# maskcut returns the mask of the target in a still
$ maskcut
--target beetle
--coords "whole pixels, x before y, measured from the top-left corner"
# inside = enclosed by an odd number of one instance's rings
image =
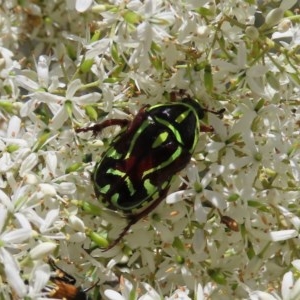
[[[111,248],[120,241],[132,225],[151,212],[166,196],[175,174],[184,169],[189,162],[195,150],[200,132],[200,121],[204,116],[205,111],[211,111],[203,109],[197,101],[189,97],[185,97],[179,102],[143,106],[132,121],[124,119],[110,119],[92,126],[76,129],[76,133],[91,131],[95,135],[103,129],[109,126],[117,125],[121,126],[121,131],[112,141],[111,145],[104,153],[100,161],[96,163],[92,176],[92,180],[97,198],[109,209],[120,211],[127,217],[128,223],[119,236],[105,251]],[[206,131],[212,131],[212,129],[206,127]],[[219,114],[225,111],[213,112]]]
[[[80,288],[75,286],[76,280],[74,277],[68,274],[56,265],[52,259],[49,259],[49,263],[51,267],[55,273],[55,275],[51,276],[49,285],[44,288],[44,292],[46,292],[48,298],[52,298],[68,300],[88,300],[90,299],[86,293],[97,285],[98,281],[90,287],[85,289]]]

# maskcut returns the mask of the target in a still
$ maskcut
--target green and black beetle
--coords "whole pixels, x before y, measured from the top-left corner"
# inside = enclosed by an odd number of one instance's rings
[[[198,141],[200,130],[200,121],[204,116],[204,111],[198,102],[188,97],[186,97],[179,102],[142,107],[132,121],[120,119],[111,119],[90,127],[82,128],[75,130],[79,132],[92,131],[96,134],[107,126],[118,125],[122,127],[121,131],[113,140],[109,148],[102,156],[101,160],[96,163],[92,179],[97,197],[107,208],[120,211],[125,214],[128,219],[128,223],[121,234],[109,247],[113,247],[124,236],[131,226],[154,209],[166,196],[171,184],[172,180],[177,173],[186,167],[192,156]]]

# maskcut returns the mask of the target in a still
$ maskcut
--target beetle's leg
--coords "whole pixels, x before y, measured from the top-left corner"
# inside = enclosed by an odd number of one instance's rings
[[[209,126],[201,124],[200,127],[200,131],[203,132],[214,132],[214,130],[212,126]]]
[[[150,205],[144,210],[139,213],[135,215],[130,216],[128,219],[128,223],[116,240],[113,241],[108,247],[108,248],[101,250],[104,252],[105,252],[112,248],[119,243],[122,238],[126,235],[131,226],[138,222],[141,219],[145,216],[147,215],[157,207],[166,196],[169,189],[166,189],[161,191],[161,194],[158,199],[157,199]]]
[[[123,230],[120,234],[117,239],[116,239],[111,243],[110,243],[108,247],[102,250],[102,252],[105,252],[111,249],[120,242],[122,238],[126,235],[131,226],[135,224],[138,220],[134,219],[129,219],[129,221],[125,228]]]
[[[93,131],[93,135],[98,135],[96,134],[100,132],[105,128],[111,126],[115,126],[117,125],[122,127],[128,125],[128,124],[130,121],[126,119],[110,119],[100,123],[96,124],[92,126],[81,128],[74,129],[76,133],[84,132]]]
[[[217,111],[215,111],[207,109],[204,108],[203,110],[207,112],[209,112],[213,114],[220,115],[218,116],[222,117],[223,113],[227,110],[224,108]]]

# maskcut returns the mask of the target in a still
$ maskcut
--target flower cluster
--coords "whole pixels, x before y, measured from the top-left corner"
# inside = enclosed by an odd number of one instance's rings
[[[1,299],[43,299],[57,296],[49,286],[57,281],[48,259],[55,259],[63,270],[77,280],[76,286],[95,287],[88,292],[91,299],[299,299],[300,212],[298,202],[300,198],[299,96],[300,88],[299,57],[300,32],[299,0],[270,1],[157,0],[63,1],[11,1],[2,2],[0,14],[1,34],[0,45],[0,251]],[[196,150],[190,163],[173,181],[165,201],[132,227],[119,243],[107,251],[103,251],[122,231],[127,221],[121,212],[107,210],[94,193],[91,172],[120,129],[112,126],[95,136],[92,131],[79,133],[77,129],[111,119],[132,119],[142,106],[172,101],[172,93],[179,95],[182,90],[209,110],[224,110],[222,117],[208,112],[202,122],[212,130],[201,132]]]

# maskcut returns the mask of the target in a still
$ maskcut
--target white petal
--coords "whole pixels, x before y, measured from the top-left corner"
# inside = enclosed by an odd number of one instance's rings
[[[196,299],[199,300],[205,300],[204,296],[204,292],[201,284],[198,284],[196,288],[197,293],[196,295]]]
[[[113,290],[108,289],[104,291],[105,296],[109,299],[112,300],[127,300],[124,297],[117,292]]]
[[[89,49],[85,55],[86,59],[93,59],[97,56],[102,54],[106,52],[110,45],[111,41],[112,40],[108,38],[104,38],[99,41],[97,41],[93,43],[86,47]]]
[[[284,300],[285,299],[290,299],[290,295],[293,285],[294,277],[293,279],[293,274],[290,270],[290,272],[285,273],[283,277],[281,291]]]
[[[203,251],[206,244],[205,239],[204,231],[201,229],[197,229],[194,235],[193,240],[193,248],[196,253],[204,253],[201,251]]]
[[[299,271],[300,271],[300,259],[299,259],[292,261],[292,265]]]
[[[207,219],[207,214],[208,214],[207,210],[203,207],[202,203],[199,198],[200,197],[197,197],[194,202],[194,212],[196,220],[200,223],[205,223]]]
[[[65,97],[60,96],[45,92],[39,92],[41,91],[34,93],[34,98],[44,103],[50,104],[51,103],[63,103],[65,101]]]
[[[179,191],[169,194],[166,198],[166,203],[171,204],[173,204],[181,201],[185,198],[184,196],[188,193],[184,190],[179,190]]]
[[[42,87],[48,87],[49,81],[49,59],[47,56],[43,55],[42,54],[39,58],[37,66],[37,71],[39,83]]]
[[[257,291],[255,291],[250,294],[250,299],[253,300],[278,300],[270,294],[265,292]]]
[[[21,119],[16,116],[12,116],[9,122],[8,128],[7,131],[7,137],[10,138],[15,138],[18,134],[20,130],[21,123]]]
[[[1,249],[0,247],[0,256],[2,263],[3,263],[6,275],[6,278],[9,284],[19,296],[21,299],[26,294],[27,290],[25,285],[19,274],[20,270],[19,266],[13,256],[6,250],[2,247]]]
[[[76,102],[78,104],[84,104],[97,103],[101,98],[102,97],[101,94],[94,92],[95,93],[91,93],[83,95],[79,97],[73,97],[72,101]]]
[[[280,5],[280,8],[284,11],[288,10],[289,9],[297,3],[297,0],[283,0]]]
[[[269,234],[272,241],[276,242],[285,240],[297,237],[298,236],[298,232],[295,230],[290,229],[292,230],[288,230],[274,231],[270,232]]]
[[[51,121],[50,128],[55,130],[59,130],[62,126],[64,123],[68,118],[69,117],[67,112],[63,105],[61,106],[57,112],[55,114]]]
[[[40,292],[45,286],[48,282],[50,278],[50,267],[48,264],[44,264],[40,266],[38,266],[35,270],[33,278],[34,290],[35,294],[36,293]]]
[[[255,65],[248,70],[247,71],[246,75],[253,78],[260,78],[269,71],[268,67],[264,66],[265,65],[261,65],[257,64],[259,65]]]
[[[291,171],[292,172],[294,177],[295,177],[295,180],[300,181],[300,168],[298,162],[294,159],[290,159]]]
[[[38,158],[36,153],[30,153],[32,154],[28,155],[22,163],[19,172],[21,177],[22,177],[31,171],[35,166],[38,162]]]
[[[142,283],[142,284],[147,292],[147,294],[141,297],[139,300],[156,300],[154,299],[160,300],[161,298],[161,296],[155,291],[157,290],[153,290],[155,289],[147,283],[143,282],[145,283]]]
[[[68,240],[72,243],[74,242],[75,243],[81,243],[85,241],[86,239],[86,234],[81,232],[75,232],[77,233],[73,233]]]
[[[209,200],[213,205],[221,210],[224,210],[226,208],[227,204],[223,197],[220,193],[208,190],[204,190],[203,195],[204,193],[205,198]]]
[[[75,7],[78,12],[85,12],[91,5],[93,1],[94,0],[76,0],[76,4]]]
[[[48,151],[45,156],[45,160],[47,165],[47,167],[52,174],[56,174],[57,164],[57,156],[55,152],[53,151]]]
[[[220,136],[221,140],[223,141],[227,139],[227,129],[224,125],[224,122],[218,117],[213,114],[208,114],[209,122],[209,123],[213,128],[215,133]]]
[[[2,205],[0,205],[0,232],[4,231],[3,230],[3,225],[5,224],[7,216],[7,212],[6,208]],[[1,189],[0,192],[1,194]]]
[[[244,42],[240,42],[239,45],[238,49],[237,64],[240,69],[246,68],[245,67],[247,63],[247,54],[246,47]]]
[[[290,298],[288,299],[299,299],[300,295],[300,280],[298,279],[294,285],[294,286],[290,294]]]
[[[41,233],[45,232],[48,228],[52,226],[55,220],[58,218],[59,214],[59,209],[52,209],[54,210],[50,210],[47,214],[45,220],[41,226],[40,225],[40,229]]]
[[[62,183],[56,186],[57,191],[62,194],[66,194],[67,195],[72,194],[76,192],[76,185],[74,183],[68,182],[62,182]]]
[[[33,260],[41,259],[45,256],[49,255],[50,254],[54,251],[57,246],[56,244],[50,242],[46,242],[38,245],[30,251],[30,255]]]
[[[38,185],[39,187],[39,191],[40,191],[45,195],[52,196],[52,197],[56,195],[57,193],[54,187],[52,187],[54,186],[49,184],[43,183],[42,183]]]
[[[16,81],[18,85],[26,90],[33,91],[37,90],[39,87],[39,85],[34,81],[30,79],[26,76],[22,75],[17,75],[15,78]]]
[[[4,265],[5,267],[5,272],[7,281],[17,295],[22,299],[26,295],[27,291],[26,285],[24,283],[18,271],[14,268],[7,264],[6,260]]]
[[[18,229],[7,233],[2,236],[2,240],[6,243],[21,243],[26,240],[31,236],[31,230],[26,228],[21,228],[23,229]]]
[[[11,157],[9,153],[6,152],[2,154],[2,157],[0,157],[0,170],[3,174],[4,173],[10,170],[14,165],[13,160],[12,162]]]
[[[2,206],[6,206],[4,207],[11,212],[12,212],[14,208],[13,204],[8,196],[0,189],[0,202],[4,205]]]
[[[66,94],[66,99],[68,100],[72,100],[73,97],[78,90],[79,89],[80,89],[82,85],[80,79],[75,79],[77,80],[72,81],[68,86]]]
[[[28,220],[23,214],[19,213],[15,213],[15,216],[18,221],[23,229],[25,229],[31,231],[32,229],[32,228]]]
[[[24,183],[31,185],[37,184],[39,180],[38,176],[36,174],[32,174],[32,173],[30,174],[26,174],[23,179],[24,179]]]
[[[85,226],[82,220],[76,216],[75,215],[71,215],[69,218],[69,225],[72,226],[73,229],[80,232],[84,232],[85,230]]]

